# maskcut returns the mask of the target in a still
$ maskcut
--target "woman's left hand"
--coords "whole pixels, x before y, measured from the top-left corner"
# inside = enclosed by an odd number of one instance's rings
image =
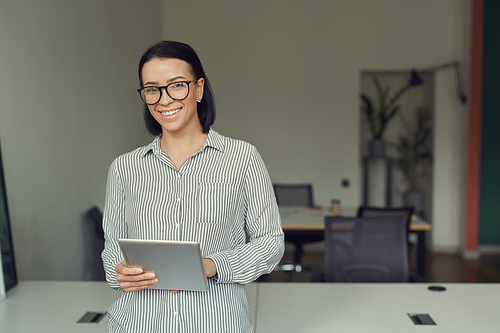
[[[207,277],[213,277],[217,272],[215,264],[212,259],[203,259],[203,261],[205,272]],[[171,290],[172,293],[177,293],[180,291],[178,290]]]
[[[203,260],[205,272],[207,277],[211,277],[215,276],[217,272],[215,264],[212,259],[205,258]]]

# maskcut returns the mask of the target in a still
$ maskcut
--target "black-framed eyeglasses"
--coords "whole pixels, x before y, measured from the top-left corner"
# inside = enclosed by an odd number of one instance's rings
[[[149,86],[138,89],[140,96],[144,103],[148,105],[152,105],[157,103],[161,100],[162,96],[162,92],[164,88],[169,97],[174,100],[182,100],[186,98],[189,94],[190,89],[188,85],[192,82],[196,82],[199,80],[192,80],[190,81],[179,81],[173,82],[165,86]]]

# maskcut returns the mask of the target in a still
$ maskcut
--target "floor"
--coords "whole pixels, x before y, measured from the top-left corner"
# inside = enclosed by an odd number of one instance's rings
[[[500,283],[500,255],[482,255],[479,260],[464,260],[460,255],[444,254],[428,254],[428,282],[462,282],[473,283],[477,282],[482,283]]]
[[[428,253],[427,260],[427,268],[428,274],[426,282],[453,283],[468,282],[491,283],[500,283],[500,255],[482,255],[479,260],[464,260],[460,255],[448,254],[436,254]],[[323,253],[305,253],[302,258],[302,262],[305,269],[299,273],[294,272],[293,274],[282,272],[274,272],[264,277],[260,280],[272,282],[320,282],[323,264]],[[281,263],[290,263],[292,258],[290,253],[285,253]],[[415,260],[412,260],[410,268],[411,272],[414,272]]]

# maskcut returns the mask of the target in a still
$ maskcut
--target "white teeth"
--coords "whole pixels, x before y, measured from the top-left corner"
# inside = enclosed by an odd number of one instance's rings
[[[177,109],[172,111],[167,112],[163,112],[162,115],[168,116],[173,115],[179,112],[180,110],[181,109]]]

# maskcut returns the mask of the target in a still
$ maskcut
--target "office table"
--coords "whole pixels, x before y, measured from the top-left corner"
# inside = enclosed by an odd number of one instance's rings
[[[439,284],[447,289],[441,292],[427,290],[431,284],[415,283],[388,284],[384,283],[359,284],[349,283],[253,283],[246,286],[251,318],[257,333],[276,333],[285,332],[316,333],[329,332],[356,333],[363,332],[406,333],[410,332],[465,333],[477,332],[484,333],[498,333],[500,329],[500,284]],[[105,282],[51,281],[22,281],[7,293],[7,299],[0,303],[0,332],[18,333],[107,332],[107,316],[98,323],[77,324],[86,311],[104,312],[121,293],[111,290]],[[419,314],[429,314],[437,325],[418,326],[409,318],[408,313]]]
[[[46,281],[20,281],[18,285],[7,292],[7,298],[0,303],[0,332],[19,333],[26,333],[30,332],[45,333],[70,332],[74,333],[85,332],[107,332],[107,324],[108,320],[106,315],[99,323],[76,323],[87,311],[94,312],[106,312],[109,306],[120,296],[120,292],[110,289],[106,282]]]
[[[77,323],[86,312],[106,312],[110,305],[121,295],[120,291],[111,290],[106,282],[60,281],[20,281],[18,285],[7,292],[7,298],[0,302],[0,332],[4,333],[60,333],[107,332],[108,318],[106,314],[98,323]],[[257,284],[248,284],[247,289],[247,298],[249,302],[251,319],[255,323],[257,296]]]
[[[487,333],[500,333],[500,284],[439,284],[445,287],[446,291],[428,291],[430,284],[416,283],[389,284],[301,283],[259,283],[257,311],[256,333],[305,332],[324,333],[328,332],[357,333],[363,332],[378,333],[409,333],[413,332],[466,333],[476,332]],[[408,315],[409,314],[428,314],[437,325],[415,325]]]
[[[324,220],[326,215],[333,215],[328,211],[315,209],[311,209],[299,207],[290,207],[282,206],[279,208],[282,225],[286,237],[287,234],[293,237],[298,236],[316,238],[324,233]],[[409,233],[417,234],[418,238],[417,243],[417,274],[422,277],[426,278],[426,249],[426,233],[431,230],[431,225],[427,222],[418,217],[411,220]],[[347,216],[356,216],[357,208],[341,208],[340,215]],[[295,248],[295,262],[300,263],[296,260],[302,255],[302,248]]]

